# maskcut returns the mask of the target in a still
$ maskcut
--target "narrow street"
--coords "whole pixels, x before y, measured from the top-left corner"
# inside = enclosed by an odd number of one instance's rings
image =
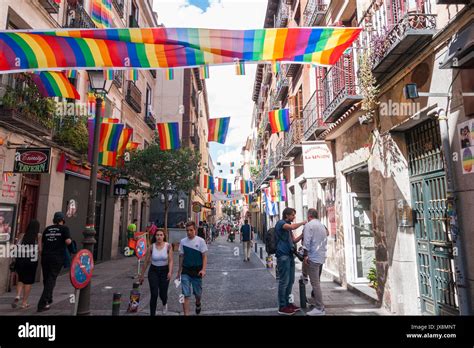
[[[226,242],[226,237],[220,237],[209,246],[209,254],[207,274],[203,283],[203,309],[201,315],[240,315],[263,316],[277,315],[277,290],[278,282],[275,277],[274,269],[267,269],[265,263],[253,249],[250,262],[243,262],[241,254],[242,250],[238,235],[235,243]],[[145,316],[149,315],[149,291],[147,277],[140,288],[141,296],[140,305],[138,313],[127,313],[128,300],[137,266],[135,256],[96,264],[92,282],[91,307],[91,315],[112,315],[112,296],[116,292],[122,293],[121,315],[133,316],[140,315]],[[322,287],[328,315],[374,315],[387,314],[369,301],[344,289],[328,279],[323,279]],[[68,274],[63,274],[58,279],[54,294],[54,302],[49,311],[39,314],[43,316],[60,315],[71,315],[73,308],[70,298],[74,291],[70,283]],[[16,293],[12,292],[0,296],[0,312],[4,315],[36,315],[36,305],[43,287],[41,283],[34,283],[30,298],[31,307],[27,309],[12,309],[10,305]],[[182,307],[178,300],[181,290],[172,283],[169,288],[168,315],[182,315]],[[293,292],[296,304],[299,305],[298,281],[295,281]],[[175,263],[173,278],[175,277],[178,263],[178,253],[175,251]],[[161,304],[159,300],[157,315],[161,315]],[[307,284],[306,292],[310,295],[311,287]],[[299,274],[297,265],[296,279],[300,278]],[[192,313],[194,313],[194,302],[192,302]],[[300,312],[295,315],[304,315]]]

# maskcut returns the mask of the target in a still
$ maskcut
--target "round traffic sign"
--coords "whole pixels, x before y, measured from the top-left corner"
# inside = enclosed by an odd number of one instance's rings
[[[93,255],[90,251],[86,249],[82,249],[73,257],[70,270],[70,277],[73,287],[77,289],[81,289],[87,286],[91,280],[94,267]]]
[[[140,237],[137,242],[136,245],[136,255],[138,259],[142,259],[146,254],[147,249],[147,245],[146,238],[144,237]]]

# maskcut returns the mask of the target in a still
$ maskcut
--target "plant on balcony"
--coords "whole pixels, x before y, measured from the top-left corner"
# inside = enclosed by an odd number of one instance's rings
[[[31,77],[26,74],[22,74],[17,78],[18,85],[14,88],[7,86],[6,91],[2,99],[2,104],[5,109],[9,109],[21,114],[26,118],[35,121],[45,128],[49,130],[53,128],[53,115],[55,108],[55,102],[50,98],[46,98],[40,95],[38,89],[32,80]],[[20,84],[23,80],[25,84]]]
[[[371,64],[375,65],[382,60],[390,46],[390,42],[388,38],[388,31],[386,27],[383,27],[380,33],[374,31],[371,36],[370,44],[371,46]]]
[[[256,178],[260,175],[261,171],[262,171],[260,167],[250,167],[250,171],[252,178]]]
[[[376,80],[372,72],[372,67],[370,54],[365,51],[362,54],[360,61],[359,80],[360,82],[361,94],[363,97],[362,104],[362,108],[366,113],[365,118],[372,121],[375,115],[375,111],[379,105],[378,96],[379,92],[379,88],[376,84]]]
[[[372,262],[373,264],[373,265],[369,270],[369,274],[368,272],[367,278],[369,281],[369,286],[377,290],[378,286],[377,272],[376,267],[376,261],[374,258]]]
[[[84,117],[77,118],[73,117],[67,117],[60,120],[60,119],[55,120],[56,128],[54,133],[53,140],[60,145],[70,148],[82,155],[86,155],[88,148],[88,141],[89,137],[87,125],[87,119]]]

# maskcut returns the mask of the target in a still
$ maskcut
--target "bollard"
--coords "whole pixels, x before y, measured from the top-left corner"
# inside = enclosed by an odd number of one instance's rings
[[[306,291],[306,287],[304,282],[303,279],[300,279],[299,282],[300,304],[300,307],[304,309],[305,308],[307,308],[307,302]]]
[[[118,316],[120,313],[121,297],[121,293],[114,293],[113,296],[112,315],[113,316]]]
[[[257,243],[255,243],[255,253],[257,253],[257,249],[258,247]]]
[[[264,248],[260,247],[260,259],[263,259],[263,249]]]

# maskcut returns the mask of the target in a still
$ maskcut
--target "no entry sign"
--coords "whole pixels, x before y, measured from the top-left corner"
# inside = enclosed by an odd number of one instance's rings
[[[86,249],[82,249],[75,255],[72,261],[70,272],[70,277],[72,285],[76,289],[81,289],[87,286],[91,279],[94,267],[93,255],[90,251]]]
[[[139,260],[140,260],[146,255],[147,247],[147,242],[145,237],[140,237],[137,242],[136,247],[136,255]]]

